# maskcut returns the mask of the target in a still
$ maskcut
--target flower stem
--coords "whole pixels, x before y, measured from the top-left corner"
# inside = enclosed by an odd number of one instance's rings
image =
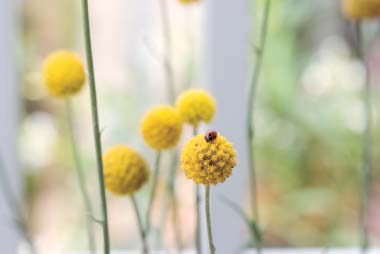
[[[368,202],[370,179],[370,174],[372,166],[372,143],[371,139],[372,127],[372,123],[371,92],[369,76],[369,68],[366,62],[363,50],[363,46],[361,26],[361,22],[355,22],[355,34],[357,55],[363,62],[365,66],[365,79],[364,98],[363,98],[365,105],[365,131],[363,136],[362,145],[363,160],[362,161],[361,179],[360,218],[361,235],[362,239],[360,244],[361,252],[364,253],[368,250],[369,244],[368,230],[366,220],[368,209]]]
[[[164,59],[165,67],[165,72],[167,84],[168,98],[170,103],[173,104],[175,99],[175,97],[176,91],[175,93],[174,78],[173,71],[171,62],[172,56],[172,51],[170,26],[168,9],[167,0],[160,0],[160,7],[162,24],[162,28],[164,40],[165,48],[165,61]]]
[[[104,254],[110,254],[110,242],[108,224],[107,202],[106,198],[105,187],[103,172],[102,150],[101,143],[101,135],[99,127],[99,121],[97,105],[97,98],[95,78],[93,61],[91,40],[91,36],[88,5],[88,0],[82,0],[83,10],[83,18],[85,38],[85,45],[88,70],[90,87],[91,107],[93,127],[93,132],[95,144],[97,167],[99,183],[100,187],[100,191],[102,214],[103,218],[102,223],[104,246]]]
[[[207,228],[208,236],[209,248],[210,254],[215,254],[216,251],[213,240],[212,231],[211,219],[210,210],[210,187],[208,184],[205,188],[206,191],[205,196],[205,208],[206,214]]]
[[[149,249],[146,237],[146,232],[143,225],[142,219],[135,196],[133,195],[130,196],[130,197],[136,216],[138,224],[141,239],[142,247],[142,252],[143,254],[147,254],[149,253]]]
[[[146,216],[146,224],[147,222],[146,229],[146,234],[150,234],[149,233],[151,226],[151,216],[153,204],[156,192],[159,175],[160,170],[161,152],[159,151],[157,151],[156,156],[154,167],[153,179],[152,186],[150,193],[147,211]]]
[[[178,253],[179,253],[182,251],[183,247],[182,242],[181,231],[179,226],[178,209],[178,204],[176,199],[176,195],[174,189],[174,187],[170,192],[170,197],[173,211],[172,212],[172,219],[173,227],[175,234],[176,245]]]
[[[172,152],[170,160],[170,169],[168,175],[168,181],[165,196],[166,196],[165,203],[161,217],[160,230],[162,230],[166,221],[169,209],[172,208],[172,222],[174,229],[175,234],[176,246],[179,253],[183,248],[182,237],[179,219],[178,205],[175,188],[175,184],[176,170],[178,165],[177,154],[177,149]]]
[[[202,244],[201,237],[201,228],[200,226],[201,222],[200,215],[201,211],[200,198],[200,188],[199,184],[196,184],[195,188],[195,192],[196,216],[196,229],[195,238],[196,250],[198,254],[201,254],[202,252],[202,247],[201,249]],[[198,133],[198,128],[194,126],[193,131],[193,136],[196,136]]]
[[[256,62],[254,66],[251,83],[249,90],[248,104],[247,117],[248,140],[249,144],[248,148],[249,152],[249,166],[251,190],[251,206],[253,219],[258,226],[259,222],[258,206],[257,197],[257,180],[254,155],[254,136],[255,132],[254,125],[254,118],[255,98],[262,65],[266,41],[270,7],[270,0],[266,0],[262,24],[260,30],[260,39],[258,44],[255,49],[256,53]],[[254,236],[256,244],[256,249],[257,253],[261,253],[261,236],[259,237]]]
[[[90,216],[94,216],[91,202],[89,194],[86,188],[86,182],[82,164],[79,155],[77,146],[75,140],[73,116],[73,112],[70,100],[66,100],[66,112],[68,124],[70,142],[70,146],[72,154],[75,169],[82,198],[86,211],[86,222],[88,241],[89,246],[91,253],[95,253],[96,249],[93,223]]]

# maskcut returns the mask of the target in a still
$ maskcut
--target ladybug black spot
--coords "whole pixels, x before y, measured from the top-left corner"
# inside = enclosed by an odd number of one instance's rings
[[[210,130],[206,132],[204,137],[207,142],[211,142],[211,141],[216,139],[217,137],[217,132],[214,130]]]

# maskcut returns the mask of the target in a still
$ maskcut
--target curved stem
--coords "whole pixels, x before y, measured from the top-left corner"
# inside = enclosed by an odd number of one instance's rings
[[[210,186],[208,185],[204,188],[206,189],[205,200],[205,208],[206,214],[207,228],[208,236],[209,248],[210,254],[215,254],[216,249],[215,248],[213,240],[212,231],[211,219],[210,210]]]
[[[160,2],[160,7],[162,24],[162,28],[164,40],[165,48],[165,62],[164,60],[165,66],[165,72],[167,84],[168,98],[170,103],[173,104],[175,100],[175,96],[176,92],[175,91],[174,78],[172,66],[171,62],[172,58],[172,52],[170,25],[169,19],[168,6],[166,0],[159,0]]]
[[[151,216],[153,204],[156,192],[159,175],[160,169],[161,152],[159,151],[157,151],[154,167],[153,179],[152,186],[150,193],[147,211],[146,216],[146,224],[147,222],[146,229],[146,234],[149,234],[150,229],[151,225]]]
[[[361,23],[357,22],[355,25],[355,36],[357,45],[357,55],[363,62],[365,66],[365,86],[364,91],[365,115],[366,119],[365,126],[365,131],[363,136],[362,145],[363,159],[361,168],[361,194],[360,215],[361,237],[362,235],[361,244],[361,252],[364,253],[366,252],[369,246],[369,242],[368,229],[367,225],[366,220],[368,209],[369,186],[370,184],[370,174],[372,166],[372,142],[371,138],[372,128],[372,123],[371,92],[369,76],[369,68],[367,63],[366,63],[363,51],[362,33],[361,28]]]
[[[260,31],[260,40],[258,45],[255,50],[256,52],[256,62],[254,66],[251,83],[249,90],[248,104],[247,117],[248,140],[249,144],[248,148],[249,152],[249,166],[251,190],[251,202],[252,216],[258,226],[259,222],[258,206],[257,197],[257,180],[254,155],[254,135],[255,131],[254,126],[254,118],[255,98],[262,64],[266,41],[269,16],[270,4],[270,0],[266,0],[263,19]],[[257,253],[261,253],[261,237],[259,238],[255,237]]]
[[[66,100],[66,111],[68,124],[70,143],[71,150],[75,169],[75,173],[76,172],[81,195],[86,211],[86,226],[87,230],[88,242],[91,253],[95,253],[96,249],[93,224],[91,220],[91,216],[94,216],[90,196],[86,188],[86,182],[82,164],[80,159],[78,150],[75,139],[74,128],[73,115],[72,117],[73,112],[71,104],[69,100]]]
[[[83,10],[83,18],[85,38],[85,44],[86,54],[88,69],[90,88],[91,108],[93,127],[93,132],[95,144],[97,167],[98,176],[100,188],[101,205],[103,218],[102,229],[103,229],[104,247],[104,254],[110,254],[110,242],[108,224],[108,217],[107,204],[104,179],[103,172],[102,149],[101,144],[101,134],[99,128],[99,121],[97,105],[97,98],[95,78],[93,61],[91,39],[91,35],[89,17],[88,4],[88,0],[82,0]]]
[[[135,213],[137,219],[142,246],[142,252],[143,254],[147,254],[149,253],[149,249],[146,237],[146,232],[143,225],[142,219],[135,196],[133,195],[130,196]]]

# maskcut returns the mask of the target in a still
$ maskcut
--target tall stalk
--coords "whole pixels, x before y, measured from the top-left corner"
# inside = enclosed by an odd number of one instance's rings
[[[159,0],[160,10],[161,15],[162,29],[164,41],[164,63],[165,75],[167,87],[167,94],[168,100],[170,104],[174,104],[175,100],[176,93],[174,77],[172,62],[172,52],[171,33],[169,15],[168,5],[167,0]],[[182,249],[182,242],[181,238],[178,211],[178,204],[176,198],[176,194],[174,186],[175,185],[176,165],[173,161],[177,159],[174,155],[171,159],[172,160],[171,164],[168,186],[169,197],[171,204],[173,214],[172,217],[172,221],[175,232],[176,237],[176,244],[179,251]],[[174,153],[177,154],[177,152]],[[166,211],[163,212],[166,213]]]
[[[147,254],[149,253],[149,249],[146,237],[147,236],[146,231],[144,228],[144,227],[141,215],[139,210],[138,207],[136,199],[134,195],[131,195],[131,200],[135,213],[137,219],[140,236],[142,245],[142,252],[143,254]]]
[[[99,179],[102,214],[102,218],[101,223],[103,232],[104,246],[104,254],[110,254],[110,242],[108,224],[107,199],[106,199],[105,186],[103,172],[102,150],[101,143],[101,135],[99,127],[99,121],[97,105],[97,98],[95,78],[93,60],[91,40],[91,33],[90,28],[88,4],[88,0],[82,0],[84,30],[85,36],[85,44],[86,54],[88,69],[90,88],[91,107],[93,130],[95,145],[97,166],[98,178]]]
[[[153,180],[152,184],[152,188],[151,188],[148,202],[148,206],[146,214],[146,232],[148,235],[151,227],[151,216],[153,204],[156,192],[158,180],[160,172],[160,166],[161,156],[161,152],[159,151],[157,151],[154,166]]]
[[[165,196],[168,197],[165,201],[164,209],[161,215],[160,224],[159,228],[161,229],[163,228],[167,218],[169,209],[170,207],[172,210],[172,216],[173,232],[175,232],[175,236],[176,246],[179,253],[183,248],[182,237],[179,220],[178,205],[175,188],[175,182],[176,172],[178,164],[178,159],[177,149],[172,152],[170,160],[170,166],[168,176],[167,186]]]
[[[20,234],[24,237],[25,241],[30,245],[31,254],[36,254],[37,252],[31,236],[27,225],[27,221],[25,217],[22,213],[21,208],[18,203],[16,195],[11,185],[10,177],[8,175],[2,157],[0,157],[0,185],[1,191],[6,202],[12,214],[12,219],[16,227]]]
[[[258,212],[257,191],[257,180],[254,155],[254,137],[255,133],[254,124],[254,116],[255,102],[256,92],[260,75],[265,47],[267,34],[267,30],[270,10],[270,0],[266,0],[264,10],[263,20],[261,26],[260,31],[260,36],[258,44],[255,49],[256,55],[256,62],[254,66],[252,76],[251,83],[249,89],[248,105],[247,116],[247,120],[248,140],[249,144],[248,148],[249,152],[249,163],[251,198],[251,206],[253,219],[259,228],[259,216]],[[255,238],[257,253],[261,253],[261,236],[259,237],[254,236]]]
[[[211,216],[210,207],[210,187],[208,184],[205,188],[206,193],[205,194],[205,206],[206,216],[207,228],[208,236],[209,250],[210,254],[215,254],[216,251],[215,246],[213,241],[212,228]]]
[[[362,254],[368,250],[369,244],[368,229],[367,225],[366,220],[368,209],[369,186],[370,184],[370,174],[372,167],[372,142],[371,138],[372,128],[372,123],[371,92],[369,76],[369,68],[364,55],[362,35],[361,26],[363,25],[359,22],[355,22],[355,34],[357,55],[362,61],[365,66],[365,80],[364,95],[363,100],[365,104],[365,131],[363,135],[362,144],[362,150],[363,156],[361,170],[361,182],[360,213],[361,241],[360,246]]]
[[[170,168],[168,184],[168,189],[172,211],[172,219],[173,231],[175,234],[176,247],[178,252],[179,252],[183,249],[182,238],[182,236],[179,221],[178,204],[176,195],[175,186],[175,180],[178,160],[177,159],[177,151],[174,151],[174,152],[171,159],[172,159],[171,167]]]
[[[175,100],[175,93],[174,76],[171,61],[172,63],[172,50],[170,26],[168,9],[167,0],[159,0],[160,6],[162,26],[163,36],[164,37],[165,53],[164,57],[165,71],[166,80],[168,87],[168,98],[170,103],[173,104]]]
[[[202,252],[201,232],[201,228],[200,223],[201,225],[200,219],[200,215],[201,213],[200,208],[201,210],[200,199],[200,188],[199,184],[196,184],[195,188],[195,192],[196,216],[196,227],[195,242],[196,246],[197,254],[201,254]],[[196,136],[198,133],[198,129],[199,128],[195,127],[193,129],[193,136]]]
[[[74,164],[76,174],[77,174],[78,183],[82,199],[86,212],[85,216],[87,232],[88,242],[91,253],[96,253],[96,248],[93,223],[91,219],[94,215],[89,193],[86,187],[86,183],[85,176],[83,170],[83,166],[80,159],[75,139],[74,127],[73,116],[73,112],[70,101],[66,99],[66,112],[68,124],[70,142],[70,146]]]

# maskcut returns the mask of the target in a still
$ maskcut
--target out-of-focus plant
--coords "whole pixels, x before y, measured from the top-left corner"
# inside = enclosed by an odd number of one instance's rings
[[[146,216],[146,231],[148,235],[151,227],[151,216],[153,204],[157,190],[157,185],[160,174],[160,162],[162,151],[168,149],[173,148],[179,141],[182,131],[182,121],[177,111],[172,107],[168,105],[164,105],[162,106],[156,106],[144,115],[141,122],[140,129],[142,135],[146,143],[152,148],[156,150],[156,156],[152,181],[152,185],[148,202],[148,206]]]
[[[209,246],[209,250],[211,254],[216,254],[216,249],[213,240],[210,207],[210,185],[215,185],[219,183],[223,183],[232,173],[232,169],[236,166],[236,152],[228,140],[214,130],[210,130],[203,134],[196,135],[187,142],[184,147],[181,154],[181,168],[185,171],[186,177],[194,181],[195,184],[201,184],[205,186],[205,207],[207,227]]]
[[[216,108],[214,99],[205,91],[201,89],[194,89],[183,92],[177,99],[176,103],[176,107],[183,121],[191,125],[193,129],[193,134],[195,137],[198,133],[198,127],[201,122],[209,123],[215,115]],[[195,245],[198,254],[202,253],[201,246],[201,239],[200,216],[200,189],[197,183],[195,192],[196,220]]]
[[[365,68],[365,73],[363,97],[363,102],[365,106],[365,128],[362,139],[362,154],[361,177],[360,213],[359,211],[361,231],[361,240],[360,247],[362,253],[366,253],[369,246],[369,237],[367,221],[368,213],[368,208],[369,192],[371,180],[372,164],[372,123],[373,125],[372,116],[372,110],[371,89],[369,68],[365,54],[365,46],[363,42],[363,36],[362,32],[363,20],[380,17],[380,0],[363,0],[359,1],[349,0],[345,0],[342,2],[343,12],[347,18],[354,21],[354,29],[356,52],[357,57],[362,61]]]
[[[66,99],[66,109],[70,140],[73,157],[82,199],[86,210],[85,217],[86,215],[86,222],[89,246],[90,250],[94,253],[96,251],[94,235],[91,217],[94,217],[92,206],[88,192],[86,188],[86,182],[77,147],[75,140],[72,118],[72,111],[69,98],[79,93],[82,89],[85,83],[86,78],[83,64],[78,56],[72,52],[63,50],[59,50],[49,55],[44,62],[42,72],[45,86],[49,94],[54,97]]]
[[[148,243],[146,237],[147,233],[143,223],[141,212],[139,210],[137,202],[134,194],[146,183],[149,177],[149,172],[147,164],[142,156],[130,147],[123,145],[118,145],[109,149],[103,156],[105,185],[108,190],[116,195],[127,195],[130,197],[137,219],[142,245],[142,253],[147,254],[149,253]]]
[[[256,247],[257,253],[261,253],[262,243],[262,236],[259,219],[257,182],[257,176],[255,162],[255,149],[254,151],[255,143],[255,115],[257,92],[257,88],[259,83],[264,54],[266,46],[266,42],[271,0],[265,0],[265,3],[260,27],[256,36],[258,37],[257,41],[254,45],[255,61],[248,91],[247,116],[247,135],[249,156],[248,163],[250,178],[250,185],[251,213],[251,217],[246,215],[242,209],[240,209],[239,213],[243,218],[251,232],[251,236],[254,241]],[[235,209],[239,206],[233,205],[232,207]],[[229,200],[226,204],[233,204]]]
[[[11,185],[11,180],[7,173],[7,169],[5,168],[5,164],[0,153],[0,186],[2,195],[11,213],[11,221],[13,222],[17,229],[29,246],[31,254],[36,254],[37,252],[28,226],[27,219],[19,203],[13,187]]]

